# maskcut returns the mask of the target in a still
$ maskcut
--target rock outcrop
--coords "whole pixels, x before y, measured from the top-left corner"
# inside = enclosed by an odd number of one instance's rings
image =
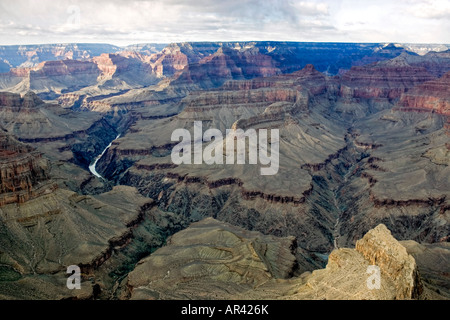
[[[97,121],[101,119],[100,115],[77,114],[71,110],[63,109],[58,105],[44,103],[34,92],[30,91],[22,96],[20,94],[5,92],[0,92],[0,125],[20,140],[28,142],[49,140],[63,140],[72,137],[77,134],[83,133]]]
[[[367,261],[372,265],[377,265],[380,269],[382,274],[389,278],[395,285],[395,299],[407,299],[418,298],[423,290],[422,285],[415,260],[399,242],[392,237],[390,232],[385,225],[380,225],[371,230],[360,240],[356,241],[356,251],[362,254]]]
[[[97,66],[101,73],[98,79],[99,85],[110,88],[114,88],[114,90],[125,88],[138,87],[147,86],[151,84],[155,84],[158,80],[154,73],[153,69],[151,65],[131,56],[126,57],[118,54],[103,54],[92,59],[92,60]]]
[[[272,236],[264,236],[260,233],[247,231],[213,219],[208,218],[172,236],[168,241],[167,246],[160,248],[148,258],[141,261],[130,275],[128,285],[134,288],[133,293],[133,298],[140,298],[151,297],[151,292],[155,294],[154,298],[166,299],[171,298],[193,298],[192,291],[203,290],[197,294],[206,298],[213,296],[214,287],[218,286],[218,296],[227,288],[219,288],[223,282],[229,290],[236,291],[240,287],[251,287],[260,285],[272,278],[288,278],[295,270],[295,258],[291,251],[295,246],[294,238],[276,238]],[[202,290],[199,283],[209,287]],[[146,286],[151,282],[152,286]],[[211,286],[206,285],[209,281]]]
[[[159,249],[147,258],[143,259],[129,275],[128,286],[131,292],[131,299],[328,299],[334,300],[347,299],[419,299],[423,292],[423,286],[414,259],[399,242],[395,240],[384,225],[380,225],[367,233],[357,244],[356,249],[337,249],[330,254],[326,268],[292,277],[296,268],[292,253],[293,239],[270,237],[254,232],[250,232],[209,218],[196,223],[171,237],[166,246]],[[369,265],[379,269],[378,287],[373,287]]]
[[[31,147],[20,142],[4,132],[0,132],[0,206],[12,203],[20,204],[38,196],[45,192],[54,188],[54,186],[50,186],[48,164],[47,160],[42,158],[42,154],[38,152]]]

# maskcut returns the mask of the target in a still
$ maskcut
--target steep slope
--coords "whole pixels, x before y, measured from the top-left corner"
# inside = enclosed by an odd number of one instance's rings
[[[158,81],[157,77],[154,73],[152,66],[134,57],[126,57],[122,55],[114,54],[103,54],[92,59],[92,60],[102,72],[98,80],[98,84],[100,87],[111,88],[115,90],[122,89],[128,89],[134,87],[141,87],[156,83]]]
[[[446,73],[450,71],[450,50],[438,51],[440,52],[431,51],[422,56],[419,56],[407,54],[402,54],[402,57],[412,66],[423,67],[436,77],[442,77]]]
[[[78,265],[82,268],[83,277],[87,277],[112,255],[113,248],[118,249],[129,241],[131,230],[139,221],[148,199],[142,198],[134,189],[126,187],[117,187],[111,191],[100,196],[83,196],[64,189],[57,189],[25,202],[18,206],[14,204],[0,206],[0,257],[2,264],[0,271],[0,298],[5,299],[57,299],[73,297],[88,298],[95,294],[94,285],[89,281],[83,282],[83,290],[69,290],[66,286],[66,268],[71,265]]]
[[[33,149],[33,148],[18,141],[5,132],[0,132],[0,206],[11,203],[23,203],[55,188],[48,180],[49,174],[48,162],[42,158],[42,154]]]
[[[189,64],[171,85],[186,85],[193,84],[197,87],[204,88],[210,88],[217,87],[223,84],[226,80],[251,78],[261,76],[270,76],[281,72],[274,66],[272,59],[266,55],[261,54],[258,50],[247,50],[243,52],[234,49],[226,48],[219,48],[215,53],[202,59],[197,63]]]
[[[56,181],[63,186],[68,186],[73,190],[80,191],[80,188],[88,188],[92,183],[100,187],[95,180],[91,181],[91,175],[87,170],[92,160],[108,145],[111,140],[117,136],[116,123],[113,117],[107,119],[102,114],[83,112],[78,112],[62,108],[58,105],[45,103],[32,92],[22,95],[5,92],[0,92],[0,125],[20,141],[27,143],[32,143],[35,148],[42,153],[44,157],[52,161],[51,174],[57,177]]]

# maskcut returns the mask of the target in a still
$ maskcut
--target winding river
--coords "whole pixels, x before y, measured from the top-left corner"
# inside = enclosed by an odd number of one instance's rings
[[[96,157],[94,161],[89,167],[90,172],[94,175],[99,178],[104,179],[96,170],[96,165],[99,160],[110,147],[111,147],[112,143],[120,137],[120,134],[118,134],[115,139],[111,141],[107,147],[103,150],[101,154]]]

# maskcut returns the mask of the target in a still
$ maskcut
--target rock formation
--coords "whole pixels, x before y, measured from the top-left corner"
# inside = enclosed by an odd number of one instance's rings
[[[202,88],[209,88],[221,86],[227,80],[251,78],[261,76],[270,76],[281,72],[274,66],[273,61],[267,56],[262,54],[257,51],[250,51],[240,52],[236,50],[227,48],[219,48],[215,53],[206,57],[195,63],[186,66],[174,82],[173,85],[181,85],[194,84]]]
[[[345,96],[349,95],[354,98],[372,99],[376,98],[399,99],[402,93],[415,86],[424,82],[435,79],[424,67],[412,67],[403,58],[399,57],[394,59],[380,62],[370,65],[353,67],[342,76],[341,96]]]
[[[0,239],[2,269],[0,269],[0,298],[5,299],[58,299],[74,297],[88,298],[93,296],[93,284],[88,279],[113,253],[128,242],[132,236],[132,231],[140,222],[151,201],[141,196],[132,188],[120,186],[100,196],[85,196],[60,188],[24,202],[20,206],[9,204],[0,207],[0,228],[2,235]],[[82,290],[69,290],[66,286],[66,270],[69,265],[79,265],[83,275]]]
[[[194,297],[204,291],[208,298],[257,298],[396,299],[449,297],[447,263],[450,228],[448,86],[448,51],[432,52],[420,56],[397,44],[360,44],[253,42],[160,44],[145,44],[95,52],[87,49],[82,53],[56,46],[12,48],[30,54],[31,59],[1,60],[12,69],[0,75],[0,88],[9,89],[0,93],[0,126],[8,131],[0,135],[2,195],[0,214],[0,296],[8,298],[52,298],[74,297],[64,286],[66,263],[81,264],[86,288],[75,297],[107,299],[128,298],[127,277],[140,259],[147,257],[129,277],[132,298]],[[275,176],[261,176],[261,170],[266,164],[174,164],[171,158],[173,130],[183,128],[193,134],[195,121],[202,121],[202,132],[212,128],[219,129],[228,145],[227,129],[279,129],[279,160]],[[367,291],[367,267],[373,263],[381,269],[381,289]],[[103,178],[91,174],[89,167],[100,153],[95,169]],[[392,237],[403,241],[416,263]],[[153,275],[142,272],[151,265],[159,271]],[[151,254],[172,236],[171,245]],[[50,61],[40,61],[49,50],[53,52]],[[212,294],[214,283],[225,290]],[[186,258],[189,254],[199,260],[194,264]],[[161,288],[148,288],[151,279]],[[180,283],[181,291],[174,291],[175,281]],[[202,147],[220,143],[203,141]],[[178,261],[189,267],[178,270]],[[232,281],[224,284],[221,275]]]
[[[416,111],[435,112],[443,115],[450,116],[450,72],[448,72],[441,77],[441,78],[429,81],[415,87],[402,95],[398,105],[407,110]]]
[[[62,60],[70,59],[77,60],[86,60],[92,57],[100,55],[102,53],[112,53],[121,50],[119,47],[107,44],[43,44],[39,45],[22,45],[0,46],[0,57],[6,60],[12,68],[23,67],[34,67],[45,61]]]
[[[52,189],[55,186],[50,186],[48,179],[49,173],[47,161],[42,158],[42,154],[33,149],[29,146],[19,142],[5,132],[0,132],[0,206],[11,203],[23,203],[42,194],[47,191],[46,188]]]
[[[99,85],[105,87],[110,87],[116,89],[146,86],[157,83],[157,78],[154,74],[152,66],[133,57],[126,57],[122,55],[114,54],[103,54],[92,59],[92,60],[97,66],[101,73],[98,79]]]
[[[384,225],[380,225],[368,232],[357,244],[355,249],[340,248],[330,254],[326,268],[303,274],[297,277],[292,277],[296,267],[292,253],[292,239],[269,237],[256,232],[249,232],[222,222],[209,218],[192,225],[187,229],[172,236],[166,245],[138,263],[137,267],[129,274],[128,283],[131,293],[131,299],[289,299],[325,299],[329,300],[352,299],[419,299],[424,291],[415,260],[400,243],[393,238],[390,232]],[[377,266],[380,271],[379,288],[374,288],[368,284],[371,280],[367,271],[369,266]]]

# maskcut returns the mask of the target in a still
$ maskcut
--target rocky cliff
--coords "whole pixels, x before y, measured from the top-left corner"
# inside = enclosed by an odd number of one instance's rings
[[[0,207],[0,228],[2,235],[0,239],[2,268],[0,270],[0,298],[5,299],[38,299],[91,298],[96,293],[92,277],[96,270],[118,250],[129,242],[134,228],[140,223],[150,200],[138,195],[135,189],[121,186],[99,196],[85,196],[61,188],[50,191],[20,204],[7,204]],[[69,265],[77,265],[81,267],[82,275],[82,290],[69,290],[66,286],[66,270]]]
[[[450,72],[448,72],[441,77],[441,78],[429,81],[415,87],[402,95],[398,105],[406,110],[415,111],[435,112],[446,116],[450,116]]]
[[[352,299],[417,299],[427,297],[428,289],[424,294],[424,288],[414,259],[399,242],[394,239],[390,232],[383,224],[369,231],[358,243],[355,249],[337,249],[330,254],[326,268],[293,277],[296,268],[291,251],[294,247],[291,238],[268,237],[256,232],[249,232],[222,222],[209,218],[192,225],[187,229],[172,236],[166,245],[139,262],[135,270],[129,274],[128,285],[132,299],[299,299],[325,299],[329,300]],[[369,266],[380,268],[378,287],[374,288],[369,278],[373,273],[367,271]]]
[[[42,154],[38,152],[31,147],[16,140],[5,132],[0,132],[0,206],[11,203],[23,203],[46,192],[45,187],[52,189],[53,187],[49,185],[49,178],[48,161],[42,158]]]
[[[434,79],[434,76],[428,72],[424,67],[414,67],[409,65],[402,57],[398,57],[391,60],[383,61],[370,65],[353,67],[347,72],[342,77],[341,96],[345,97],[349,95],[354,98],[372,99],[376,98],[399,99],[402,93],[421,83]]]
[[[192,63],[184,68],[172,85],[186,85],[193,84],[201,88],[211,88],[221,86],[226,80],[251,78],[261,76],[270,76],[281,72],[275,67],[273,61],[267,56],[262,54],[257,51],[247,51],[241,52],[237,50],[228,48],[219,48],[215,53],[202,59],[197,63]]]
[[[148,85],[157,83],[157,78],[151,65],[142,61],[142,60],[129,56],[128,57],[117,54],[103,54],[92,59],[92,60],[102,72],[98,79],[99,84],[103,87],[118,89],[125,88],[148,86]]]

